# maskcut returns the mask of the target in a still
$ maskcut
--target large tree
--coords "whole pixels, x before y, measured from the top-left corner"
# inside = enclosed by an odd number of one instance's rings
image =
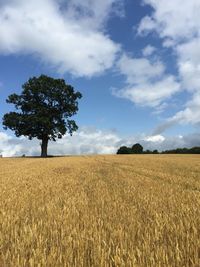
[[[80,92],[75,92],[73,87],[65,83],[65,80],[61,79],[56,79],[43,75],[39,77],[34,77],[29,79],[22,87],[22,93],[19,95],[15,94],[11,94],[6,101],[8,103],[14,104],[17,112],[11,112],[4,115],[3,120],[4,129],[8,128],[14,131],[17,137],[24,135],[30,139],[35,138],[41,140],[41,157],[47,157],[47,151],[48,141],[51,140],[56,141],[57,138],[62,138],[62,136],[68,132],[70,135],[79,128],[74,121],[69,119],[72,115],[76,114],[78,110],[78,101],[82,96]]]

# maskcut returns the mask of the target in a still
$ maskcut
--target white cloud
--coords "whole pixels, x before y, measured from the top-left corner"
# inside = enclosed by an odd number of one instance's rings
[[[193,39],[189,42],[179,45],[178,45],[177,49],[178,61],[179,71],[184,87],[189,91],[200,91],[200,55],[199,51],[200,43],[200,36],[199,38],[195,38]]]
[[[147,16],[143,18],[139,26],[138,31],[140,33],[149,32],[153,30],[157,31],[161,37],[170,37],[176,40],[191,39],[196,35],[200,33],[200,0],[194,0],[187,1],[177,0],[170,1],[162,0],[143,0],[143,3],[147,4],[152,6],[154,10],[152,16]]]
[[[164,101],[169,98],[180,90],[180,85],[176,80],[174,76],[165,74],[165,68],[163,64],[159,61],[153,62],[145,58],[131,58],[125,55],[123,55],[118,64],[118,67],[121,74],[125,75],[127,84],[128,85],[119,90],[114,88],[113,93],[114,95],[119,97],[128,99],[137,104],[143,106],[147,106],[157,108],[161,111],[160,106],[164,107]]]
[[[192,99],[187,102],[184,109],[177,112],[176,114],[169,118],[163,123],[157,126],[153,133],[156,135],[161,134],[167,129],[177,124],[188,125],[186,124],[196,125],[200,125],[200,92],[198,92],[193,95]]]
[[[154,46],[148,45],[142,50],[143,56],[147,57],[145,56],[151,56],[156,50],[156,48]]]
[[[119,97],[120,97],[128,99],[137,104],[142,106],[157,107],[158,107],[160,111],[160,105],[174,94],[180,90],[180,86],[179,85],[175,80],[173,76],[169,76],[158,82],[142,84],[131,87],[127,87],[120,90],[113,92]]]
[[[143,134],[136,136],[132,136],[123,138],[116,133],[109,131],[104,131],[88,127],[86,127],[81,129],[72,136],[65,136],[61,139],[56,142],[50,142],[48,148],[48,155],[73,155],[96,154],[115,154],[120,146],[126,145],[127,146],[131,146],[136,143],[141,143],[145,150],[149,149],[152,150],[158,149],[160,151],[168,149],[173,149],[179,147],[191,147],[200,145],[200,134],[194,134],[183,136],[178,135],[178,136],[167,137],[160,134],[151,136]],[[33,156],[40,155],[40,151],[39,140],[35,139],[31,141],[23,137],[19,138],[11,136],[4,132],[0,132],[0,154],[4,156],[4,157],[21,156],[24,154],[28,156]]]
[[[142,19],[137,32],[142,35],[152,32],[156,32],[163,41],[163,46],[165,47],[172,48],[174,53],[177,65],[179,78],[182,91],[186,90],[191,95],[189,100],[186,101],[184,109],[179,111],[173,116],[167,119],[166,122],[158,127],[158,132],[166,129],[178,123],[191,124],[195,125],[200,123],[200,55],[199,51],[200,43],[200,0],[194,0],[187,1],[177,0],[169,1],[161,0],[143,0],[143,3],[149,5],[153,8],[152,14]]]
[[[162,143],[165,139],[165,137],[161,135],[155,135],[151,136],[147,136],[144,140],[149,142]]]
[[[150,31],[154,30],[156,26],[156,22],[151,18],[149,16],[145,16],[140,23],[139,27],[138,28],[138,34],[142,35],[148,33]]]
[[[150,31],[156,31],[163,40],[163,45],[166,47],[172,47],[176,53],[177,57],[177,65],[179,69],[180,78],[182,79],[183,87],[188,90],[199,89],[200,63],[200,56],[199,52],[200,40],[200,0],[181,1],[183,0],[166,1],[162,0],[158,1],[154,0],[144,0],[143,2],[146,4],[151,5],[154,11],[150,17],[147,17],[154,21],[154,27],[151,28]],[[143,24],[143,20],[145,21],[147,19],[145,18],[140,22],[139,29]],[[148,30],[148,26],[143,28],[144,31]]]
[[[0,154],[4,156],[11,156],[20,155],[24,154],[24,150],[26,150],[28,149],[27,142],[28,141],[23,138],[20,138],[18,139],[11,136],[5,133],[1,132],[0,133]],[[34,152],[31,147],[30,149],[30,153]],[[19,153],[21,154],[18,154]]]
[[[144,58],[132,58],[126,55],[123,55],[120,59],[118,63],[118,67],[121,74],[125,75],[129,84],[135,84],[144,83],[150,80],[157,79],[163,75],[165,68],[163,64],[159,61],[151,63],[148,59]]]
[[[116,55],[120,49],[118,45],[113,42],[108,35],[104,33],[104,24],[108,18],[114,4],[119,3],[121,0],[116,1],[112,0],[96,1],[88,1],[72,0],[68,2],[63,0],[59,1],[53,0],[45,0],[41,1],[37,0],[10,0],[0,2],[0,34],[1,38],[0,47],[0,53],[8,55],[11,54],[34,54],[40,57],[42,61],[55,67],[61,72],[69,72],[76,76],[91,76],[102,72],[112,67],[115,60]]]
[[[82,24],[87,27],[91,29],[91,27],[94,28],[103,28],[104,24],[108,21],[109,16],[111,12],[111,15],[124,16],[124,12],[123,1],[121,0],[100,0],[102,1],[94,0],[95,1],[87,0],[71,0],[65,1],[67,0],[61,0],[67,6],[67,12],[66,12],[70,19],[74,20],[78,20]]]
[[[57,144],[53,144],[52,142],[49,148],[50,155],[51,154],[65,154],[67,151],[67,154],[110,154],[115,153],[116,149],[116,145],[120,140],[118,136],[114,133],[109,131],[106,131],[98,130],[94,128],[82,128],[79,132],[75,133],[72,137],[66,136],[62,139],[58,140]]]
[[[172,47],[176,44],[175,43],[172,39],[168,38],[164,40],[163,43],[163,47],[168,48],[174,48]]]
[[[74,155],[85,154],[110,154],[115,153],[121,139],[118,136],[118,135],[110,131],[103,131],[92,128],[87,127],[81,129],[72,136],[66,135],[61,139],[57,140],[57,142],[49,142],[48,150],[48,154],[61,155],[65,155],[70,154]],[[0,153],[4,156],[20,156],[24,154],[27,155],[40,155],[40,141],[36,139],[31,140],[31,141],[24,137],[18,138],[14,137],[0,131]]]
[[[187,102],[186,107],[184,110],[178,112],[169,120],[177,122],[184,124],[194,124],[192,125],[199,124],[200,122],[200,91],[198,94],[194,94],[192,99],[191,100]]]
[[[153,150],[156,149],[159,151],[168,150],[179,148],[185,148],[183,147],[190,148],[197,146],[200,146],[200,135],[197,133],[192,133],[194,134],[190,134],[183,136],[178,135],[176,136],[165,136],[163,141],[157,142],[144,141],[143,146],[147,149]]]

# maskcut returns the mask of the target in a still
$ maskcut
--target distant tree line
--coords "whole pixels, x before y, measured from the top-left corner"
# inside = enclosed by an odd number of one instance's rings
[[[171,150],[167,150],[160,152],[157,151],[159,150],[152,150],[154,151],[149,150],[145,150],[144,152],[142,145],[138,143],[136,145],[135,143],[132,147],[122,146],[118,149],[117,154],[200,154],[200,147],[186,148],[179,148]]]
[[[164,154],[200,154],[200,147],[195,147],[191,148],[179,148],[171,150],[167,150],[162,152]]]

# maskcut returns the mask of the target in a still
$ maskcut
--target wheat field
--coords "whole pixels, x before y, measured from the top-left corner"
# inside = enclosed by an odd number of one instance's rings
[[[89,156],[50,158],[45,159],[31,158],[0,159],[0,267],[44,267],[60,267],[64,266],[75,267],[91,267],[116,267],[144,267],[148,266],[163,267],[179,267],[200,266],[200,156],[196,155],[115,155],[111,156]]]

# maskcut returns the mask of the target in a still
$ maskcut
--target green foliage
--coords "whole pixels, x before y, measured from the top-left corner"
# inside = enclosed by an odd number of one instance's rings
[[[68,119],[77,113],[78,109],[78,101],[82,96],[80,92],[75,92],[73,87],[65,83],[65,80],[61,79],[56,79],[43,75],[42,74],[39,78],[34,77],[29,79],[22,87],[23,89],[21,95],[13,94],[8,97],[7,102],[8,103],[14,104],[17,111],[5,114],[3,118],[3,124],[5,129],[9,128],[14,131],[16,136],[18,137],[22,135],[26,136],[30,139],[37,137],[40,140],[51,140],[56,141],[56,138],[61,138],[67,131],[70,135],[79,128],[73,120]]]
[[[140,144],[137,144],[133,145],[130,149],[130,147],[123,146],[118,149],[117,154],[139,154],[143,153],[143,148]]]
[[[159,154],[159,153],[159,151],[157,149],[152,151],[151,150],[147,150],[143,151],[143,147],[139,144],[134,144],[131,148],[129,147],[123,146],[118,149],[117,154]],[[179,148],[171,150],[167,150],[160,152],[160,153],[165,154],[200,154],[200,147],[194,147],[192,148]]]
[[[191,148],[179,148],[171,150],[167,150],[162,152],[164,154],[200,154],[200,147],[195,147]]]
[[[125,147],[127,146],[123,146],[119,148],[117,152],[117,154],[132,154],[132,152],[131,148]]]
[[[143,147],[138,143],[136,144],[134,144],[131,149],[132,149],[132,153],[135,154],[139,154],[143,153]]]
[[[153,152],[151,153],[155,154],[159,154],[158,150],[153,150]]]

